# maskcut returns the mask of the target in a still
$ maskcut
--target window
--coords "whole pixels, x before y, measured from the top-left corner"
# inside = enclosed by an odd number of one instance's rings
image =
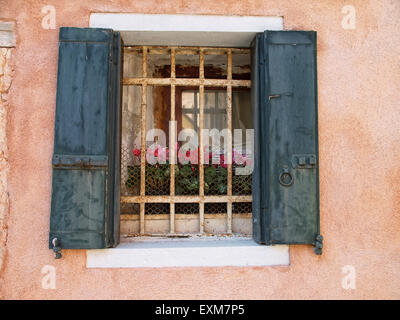
[[[253,134],[250,95],[250,49],[190,47],[125,47],[122,107],[121,210],[122,216],[121,227],[123,233],[132,234],[210,234],[235,234],[251,235],[252,224],[251,211],[251,170]],[[182,138],[186,133],[190,136],[191,150],[185,150],[186,141]],[[225,133],[227,129],[238,134],[232,147],[231,135]],[[235,152],[232,162],[225,160],[228,155],[228,147]],[[176,165],[170,163],[171,152],[176,148]],[[249,168],[245,174],[236,174],[236,167]],[[203,140],[198,139],[204,129],[210,130]],[[205,150],[203,154],[204,163],[201,162],[197,150]],[[170,124],[176,123],[176,132],[170,130]],[[249,137],[246,151],[246,132]],[[149,153],[157,155],[149,160]]]
[[[143,56],[137,68],[126,70],[138,74],[122,75],[122,49],[120,33],[109,29],[60,28],[60,36],[54,144],[49,246],[59,259],[61,249],[98,249],[117,246],[120,240],[120,200],[132,211],[139,206],[139,234],[146,233],[146,212],[169,212],[169,226],[153,232],[174,233],[192,232],[188,225],[174,229],[179,212],[191,212],[183,215],[199,214],[193,232],[207,232],[206,214],[226,213],[226,229],[211,229],[213,233],[234,232],[234,215],[248,211],[251,202],[252,238],[259,244],[314,244],[317,255],[322,253],[322,238],[319,233],[319,200],[316,57],[316,33],[309,31],[267,31],[257,34],[251,45],[251,80],[244,78],[247,73],[235,72],[235,54],[246,56],[236,58],[240,61],[248,60],[249,49],[221,48],[190,48],[152,47],[130,48]],[[254,128],[254,152],[245,156],[253,165],[251,189],[247,181],[237,182],[235,163],[225,165],[224,160],[232,157],[234,147],[239,149],[243,140],[223,139],[223,151],[218,154],[206,147],[210,138],[200,134],[200,150],[210,152],[219,162],[215,167],[207,164],[174,164],[175,151],[169,150],[169,163],[147,169],[144,157],[122,161],[126,168],[121,170],[121,145],[127,147],[129,152],[139,136],[141,156],[148,152],[146,140],[152,140],[157,144],[166,145],[160,132],[149,139],[143,134],[147,128],[165,128],[167,118],[177,122],[164,138],[172,146],[179,142],[179,151],[189,142],[177,137],[178,128],[192,129],[193,135],[206,126],[223,127],[226,120],[228,129],[241,128]],[[251,93],[252,124],[248,113],[242,114]],[[121,108],[121,77],[126,90],[124,102],[125,106]],[[140,183],[129,180],[140,167]],[[221,59],[221,55],[227,55],[226,69]],[[221,71],[216,74],[214,66],[220,64]],[[189,160],[194,155],[189,143]],[[182,157],[188,156],[186,152],[180,152]],[[134,105],[140,101],[139,109]],[[124,121],[121,130],[121,117]]]

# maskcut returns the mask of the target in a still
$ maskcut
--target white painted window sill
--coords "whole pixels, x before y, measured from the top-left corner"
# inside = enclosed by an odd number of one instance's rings
[[[282,245],[266,246],[255,243],[251,238],[239,237],[227,238],[229,237],[206,237],[176,238],[148,238],[138,237],[125,240],[116,248],[97,250],[87,250],[87,260],[86,264],[87,268],[151,268],[174,267],[212,267],[235,266],[266,266],[289,265],[289,245]]]

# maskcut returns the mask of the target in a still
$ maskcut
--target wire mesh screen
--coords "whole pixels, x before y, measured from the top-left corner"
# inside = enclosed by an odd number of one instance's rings
[[[214,166],[210,165],[206,166],[205,164],[204,169],[204,193],[207,195],[227,195],[227,169],[221,166]]]
[[[252,213],[252,203],[250,202],[237,202],[232,204],[232,212],[235,214],[243,214]]]
[[[198,214],[199,212],[199,203],[175,203],[175,213],[178,214]]]
[[[146,164],[145,177],[146,175],[146,195],[168,195],[170,192],[170,166],[167,164],[162,164],[152,165]]]
[[[235,195],[251,195],[252,193],[252,174],[247,174],[241,175],[243,174],[237,174],[235,169],[240,168],[240,166],[234,166],[232,174],[232,194]]]
[[[169,214],[170,212],[170,207],[169,203],[146,203],[145,206],[145,214],[149,215],[153,214]]]
[[[131,151],[126,146],[122,145],[121,150],[121,195],[125,196],[132,195],[140,195],[140,166],[134,165],[132,156],[131,155]]]
[[[199,195],[199,166],[195,165],[187,164],[183,165],[175,165],[175,195]]]
[[[205,203],[204,208],[204,212],[207,214],[226,214],[227,212],[227,203]]]
[[[139,214],[140,210],[140,204],[138,203],[121,203],[120,208],[121,215],[122,214]]]

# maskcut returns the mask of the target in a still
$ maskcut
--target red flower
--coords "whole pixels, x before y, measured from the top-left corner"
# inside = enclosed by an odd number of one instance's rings
[[[133,151],[133,155],[137,157],[140,156],[141,152],[139,149],[134,149]]]
[[[227,168],[228,164],[227,166],[227,163],[225,163],[225,159],[224,155],[220,155],[220,166],[224,168]]]

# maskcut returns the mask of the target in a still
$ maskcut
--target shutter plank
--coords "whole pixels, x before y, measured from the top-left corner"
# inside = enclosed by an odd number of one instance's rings
[[[55,139],[55,153],[59,154],[94,155],[107,155],[107,116],[108,94],[108,43],[61,42],[59,49],[59,75],[60,83],[58,87],[57,104],[58,108],[56,114]]]
[[[53,187],[52,210],[52,216],[50,228],[50,239],[57,238],[60,240],[63,248],[76,249],[94,248],[99,247],[101,248],[105,246],[104,211],[105,213],[105,190],[106,174],[105,170],[75,170],[55,169],[53,172]]]

